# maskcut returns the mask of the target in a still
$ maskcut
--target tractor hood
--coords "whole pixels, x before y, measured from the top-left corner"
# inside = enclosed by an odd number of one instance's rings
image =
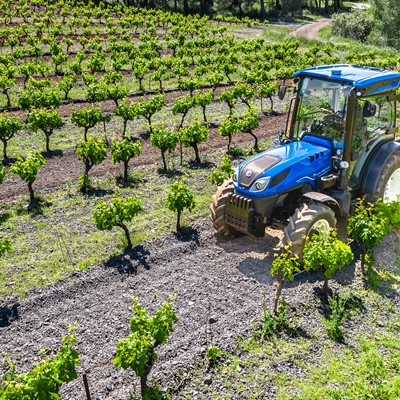
[[[309,136],[307,140],[295,141],[260,153],[245,161],[238,166],[233,178],[236,192],[251,197],[264,197],[284,192],[307,183],[311,184],[315,189],[317,179],[329,173],[332,168],[332,157],[331,142],[323,138],[313,137]]]

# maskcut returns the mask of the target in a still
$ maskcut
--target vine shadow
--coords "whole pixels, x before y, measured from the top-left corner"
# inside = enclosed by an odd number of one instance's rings
[[[1,162],[3,166],[9,166],[16,162],[17,160],[17,158],[13,158],[7,157],[8,158],[3,158]]]
[[[0,328],[3,328],[8,326],[14,321],[19,319],[19,314],[18,309],[19,303],[14,303],[13,305],[9,306],[0,306]]]
[[[11,217],[11,213],[7,211],[3,213],[0,213],[0,224],[7,222]]]
[[[57,149],[55,150],[45,151],[41,152],[41,155],[46,159],[52,159],[54,157],[59,157],[63,156],[63,151],[59,149]]]
[[[197,163],[196,161],[192,160],[188,162],[188,168],[193,170],[200,169],[211,169],[216,166],[215,165],[215,164],[211,162],[203,162]]]
[[[89,197],[103,197],[114,193],[114,190],[110,189],[102,189],[90,188],[83,194]]]
[[[198,231],[196,228],[190,227],[183,227],[179,232],[175,232],[174,234],[177,240],[181,242],[192,242],[196,245],[198,245],[200,236]]]
[[[138,272],[138,267],[141,266],[147,270],[151,269],[147,261],[151,253],[142,246],[144,245],[138,245],[130,249],[125,251],[121,254],[116,256],[111,257],[108,261],[105,262],[105,267],[117,270],[121,274],[132,275],[136,275]]]
[[[167,178],[173,178],[180,177],[184,175],[183,172],[180,171],[175,169],[166,171],[161,167],[157,168],[157,170],[158,174]]]

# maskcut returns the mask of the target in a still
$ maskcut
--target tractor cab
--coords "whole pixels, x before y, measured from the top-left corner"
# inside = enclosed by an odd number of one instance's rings
[[[289,141],[296,140],[315,140],[315,138],[325,138],[329,140],[333,154],[333,172],[337,172],[340,176],[339,187],[343,189],[348,188],[356,195],[360,194],[358,189],[362,186],[362,176],[368,159],[384,141],[393,141],[396,133],[396,91],[400,84],[400,73],[375,68],[346,65],[333,65],[308,68],[295,73],[294,80],[297,86],[297,97],[292,100],[286,132],[286,137]]]

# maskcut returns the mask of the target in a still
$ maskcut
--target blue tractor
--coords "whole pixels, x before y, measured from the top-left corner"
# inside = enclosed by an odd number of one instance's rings
[[[284,226],[284,244],[289,244],[293,252],[301,259],[305,238],[313,234],[325,234],[336,225],[337,217],[350,215],[357,198],[366,196],[369,201],[375,201],[379,198],[389,201],[396,200],[400,192],[400,142],[396,138],[397,90],[400,84],[400,73],[376,68],[350,65],[330,65],[304,69],[294,73],[294,91],[297,95],[290,102],[286,131],[280,132],[276,147],[262,152],[239,164],[231,179],[227,180],[218,188],[211,205],[211,215],[214,227],[221,234],[228,235],[240,232],[258,237],[264,236],[266,226]],[[285,96],[286,88],[282,86],[278,94],[281,99]]]

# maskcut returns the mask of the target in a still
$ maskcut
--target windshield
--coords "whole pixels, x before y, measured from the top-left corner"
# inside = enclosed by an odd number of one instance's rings
[[[347,99],[352,86],[341,83],[328,81],[307,77],[302,80],[299,92],[300,99],[294,125],[294,137],[299,139],[307,133],[320,136],[323,136],[336,141],[343,141],[345,129],[345,122],[347,103]]]

